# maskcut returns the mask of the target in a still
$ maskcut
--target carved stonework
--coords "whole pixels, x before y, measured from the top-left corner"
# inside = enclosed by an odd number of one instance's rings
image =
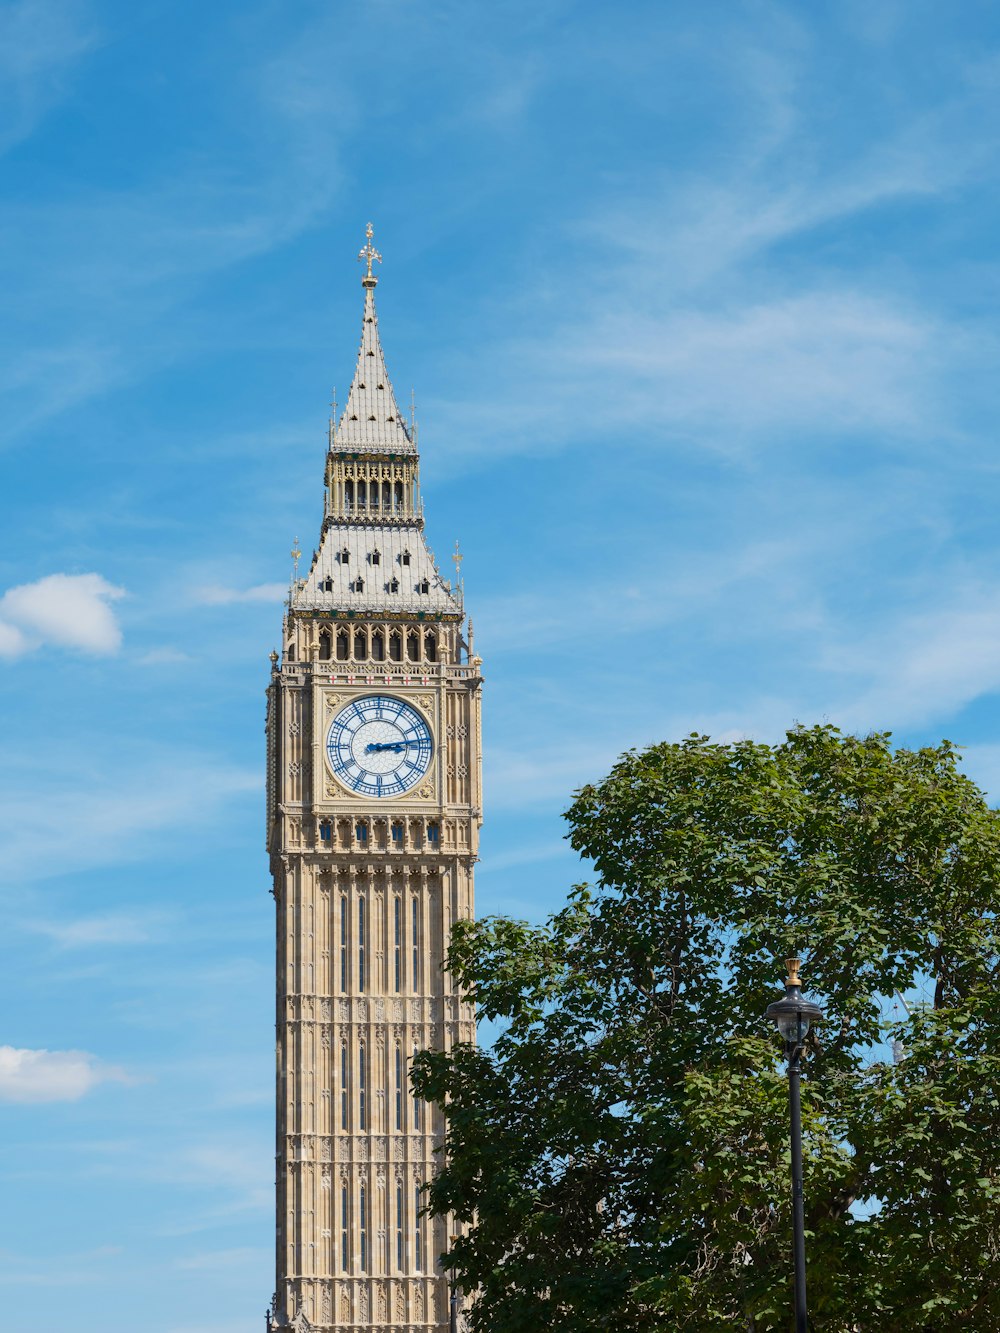
[[[472,659],[459,598],[435,571],[417,504],[419,464],[414,443],[403,427],[384,361],[374,309],[373,253],[368,253],[361,351],[348,402],[331,435],[319,547],[290,590],[281,639],[293,662],[276,661],[269,676],[267,724],[271,860],[277,927],[277,1222],[279,1233],[273,1333],[438,1333],[448,1322],[443,1283],[416,1268],[416,1193],[434,1167],[439,1119],[428,1107],[415,1119],[407,1078],[414,1049],[438,1045],[471,1029],[475,1014],[454,1008],[454,980],[441,968],[454,902],[461,917],[471,917],[481,801],[478,662]],[[331,722],[349,703],[375,693],[407,701],[432,728],[431,765],[413,773],[414,787],[385,799],[343,787],[325,759]],[[394,772],[394,740],[377,728],[359,740],[375,771]],[[403,1186],[404,1266],[396,1268],[396,1180]],[[441,1227],[422,1225],[421,1267],[434,1263]],[[394,661],[393,633],[402,634],[402,660]],[[392,897],[397,893],[401,912],[397,936]],[[403,1113],[397,1130],[396,1097]]]

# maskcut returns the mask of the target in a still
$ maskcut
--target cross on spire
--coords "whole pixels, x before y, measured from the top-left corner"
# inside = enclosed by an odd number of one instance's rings
[[[366,245],[359,251],[358,260],[365,260],[367,264],[367,270],[361,284],[366,287],[374,287],[379,279],[373,275],[372,267],[373,261],[382,262],[382,257],[379,251],[372,245],[373,229],[373,224],[368,222],[366,228]]]

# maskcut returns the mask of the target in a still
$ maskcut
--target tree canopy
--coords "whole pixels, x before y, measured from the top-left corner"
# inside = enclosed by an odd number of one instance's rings
[[[795,729],[776,747],[749,741],[720,745],[701,735],[624,755],[605,780],[580,791],[567,815],[570,843],[595,866],[597,884],[575,888],[564,908],[540,926],[498,917],[455,926],[447,964],[500,1034],[489,1051],[467,1046],[420,1056],[413,1073],[417,1092],[443,1108],[448,1133],[427,1206],[462,1222],[448,1262],[474,1300],[468,1322],[481,1333],[742,1328],[758,1333],[789,1328],[792,1272],[786,1075],[779,1040],[762,1015],[780,991],[786,956],[802,957],[804,987],[827,1015],[809,1039],[803,1084],[809,1316],[814,1330],[1000,1329],[998,900],[1000,896],[1000,816],[959,768],[955,746],[895,750],[887,733],[855,739],[826,726]]]

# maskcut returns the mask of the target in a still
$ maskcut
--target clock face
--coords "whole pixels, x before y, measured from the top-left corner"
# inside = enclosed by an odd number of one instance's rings
[[[433,740],[427,723],[416,709],[401,700],[385,695],[372,695],[355,699],[336,715],[330,725],[326,740],[327,755],[332,769],[341,782],[360,795],[379,797],[398,796],[408,791],[425,776],[430,766],[433,750]]]

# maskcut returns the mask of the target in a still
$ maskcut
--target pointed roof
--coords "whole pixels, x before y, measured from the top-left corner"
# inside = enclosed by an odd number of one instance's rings
[[[416,450],[400,414],[388,375],[379,335],[374,293],[378,279],[371,272],[372,260],[381,261],[381,257],[371,244],[372,228],[368,223],[368,242],[358,257],[367,260],[367,272],[361,281],[365,291],[365,300],[361,341],[356,368],[345,408],[339,422],[333,444],[335,451],[403,454],[415,454]]]

